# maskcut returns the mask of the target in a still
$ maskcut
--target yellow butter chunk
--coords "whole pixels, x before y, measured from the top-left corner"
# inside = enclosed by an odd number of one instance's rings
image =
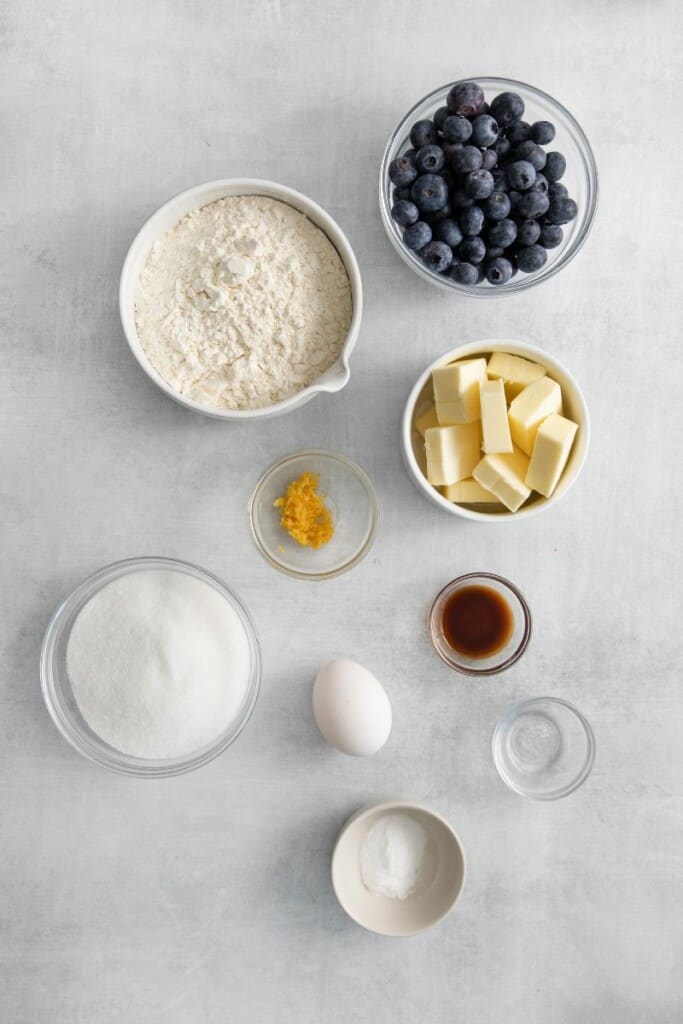
[[[484,381],[480,386],[480,395],[483,438],[483,450],[486,454],[509,453],[513,452],[513,447],[508,419],[507,407],[503,382],[503,380]]]
[[[444,426],[448,425],[470,423],[480,419],[480,384],[486,381],[486,361],[483,357],[454,363],[434,370],[432,377],[437,417],[440,425]]]
[[[427,480],[434,485],[446,485],[453,484],[472,475],[472,471],[480,458],[480,433],[479,422],[430,428],[425,432],[425,442],[427,466]]]
[[[515,512],[529,496],[531,492],[525,481],[529,465],[529,458],[516,447],[512,454],[497,454],[485,455],[474,469],[472,475],[480,485],[498,497],[510,511]]]
[[[503,352],[496,352],[491,355],[488,364],[487,371],[489,379],[503,379],[507,399],[508,403],[519,394],[527,385],[544,376],[546,372],[543,366],[521,357]]]
[[[562,396],[560,386],[548,377],[543,377],[529,384],[511,403],[509,410],[509,423],[513,442],[527,454],[531,455],[538,427],[551,414],[562,414]]]
[[[424,438],[427,429],[438,426],[439,424],[434,405],[430,406],[415,418],[415,427],[419,434]]]
[[[549,498],[553,493],[566,465],[578,427],[575,423],[562,416],[554,414],[543,421],[537,431],[531,459],[525,481],[530,488]]]
[[[466,504],[472,504],[479,503],[501,505],[500,499],[480,485],[477,481],[472,478],[468,478],[454,484],[448,485],[442,488],[443,495],[446,499],[455,503]]]

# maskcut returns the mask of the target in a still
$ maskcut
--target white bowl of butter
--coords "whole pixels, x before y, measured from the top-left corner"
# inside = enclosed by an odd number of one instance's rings
[[[477,521],[517,520],[539,513],[565,495],[579,475],[589,448],[590,430],[588,410],[579,385],[566,368],[541,348],[516,340],[491,339],[465,343],[437,359],[423,372],[409,394],[402,421],[402,449],[406,466],[418,489],[432,502],[450,514]],[[442,395],[435,395],[433,371],[439,371],[436,379]],[[458,375],[450,368],[455,364],[462,364]],[[450,423],[446,431],[436,429]]]

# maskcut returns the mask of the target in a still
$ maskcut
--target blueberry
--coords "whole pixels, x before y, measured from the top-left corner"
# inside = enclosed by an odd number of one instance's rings
[[[495,167],[491,172],[494,182],[494,190],[497,191],[508,192],[508,185],[507,176],[504,168]]]
[[[516,209],[524,194],[515,190],[510,190],[508,194],[511,204],[511,209],[513,212],[517,210]]]
[[[410,185],[417,177],[417,170],[412,158],[405,154],[398,157],[390,163],[388,171],[389,178],[393,184],[397,186]]]
[[[541,172],[537,172],[536,181],[534,187],[538,189],[543,192],[547,193],[549,188],[549,184],[545,175]]]
[[[417,178],[411,189],[411,198],[421,211],[432,212],[443,208],[448,199],[448,188],[443,178],[435,174],[424,174]]]
[[[443,124],[443,131],[444,139],[450,142],[459,142],[466,143],[472,134],[472,124],[467,118],[450,114]]]
[[[547,145],[555,138],[555,127],[551,122],[545,121],[539,121],[532,124],[529,136],[533,141],[539,145]]]
[[[403,236],[403,241],[407,248],[414,250],[420,250],[432,240],[432,231],[429,225],[422,221],[417,221],[405,229]]]
[[[535,219],[545,214],[548,210],[550,205],[550,201],[545,193],[534,188],[525,193],[516,208],[517,214],[525,219]]]
[[[450,218],[438,221],[434,229],[434,234],[437,240],[444,242],[453,249],[457,248],[463,239],[463,234],[460,227],[456,221]]]
[[[478,112],[480,114],[486,114],[490,113],[490,105],[485,101],[480,108]]]
[[[442,150],[447,161],[452,164],[455,155],[464,148],[463,143],[453,143],[444,140],[441,144]]]
[[[554,182],[549,184],[548,189],[548,194],[551,201],[556,198],[561,198],[568,197],[568,191],[565,185],[559,182]]]
[[[498,158],[497,153],[492,149],[486,149],[482,154],[482,168],[486,170],[492,171],[496,166]]]
[[[535,181],[536,175],[536,171],[532,164],[524,160],[520,160],[509,164],[506,169],[508,180],[510,187],[515,190],[524,191],[532,187]]]
[[[451,218],[453,215],[453,210],[451,204],[447,201],[445,205],[440,209],[436,211],[423,211],[420,218],[431,225],[434,225],[444,219]]]
[[[547,159],[545,169],[545,174],[549,182],[553,183],[557,181],[564,175],[566,168],[566,161],[563,155],[555,150],[547,154]]]
[[[515,151],[515,159],[527,161],[533,166],[536,171],[541,171],[545,166],[547,157],[545,151],[530,139],[518,145]]]
[[[473,144],[481,148],[487,147],[493,144],[497,139],[499,132],[499,126],[495,119],[489,114],[480,114],[472,121],[472,135],[471,140]]]
[[[511,145],[516,146],[530,138],[531,127],[527,122],[519,121],[506,129],[506,136]]]
[[[462,285],[467,285],[471,286],[477,284],[479,280],[479,273],[476,267],[467,262],[458,262],[450,269],[450,275],[453,280]]]
[[[490,172],[482,169],[480,170],[471,172],[466,176],[464,184],[466,193],[476,199],[484,199],[491,195],[494,189],[494,185],[492,176]]]
[[[462,211],[460,215],[460,226],[464,234],[468,236],[474,236],[479,235],[484,225],[484,214],[480,207],[474,205]]]
[[[576,203],[573,199],[566,197],[554,198],[549,206],[547,218],[548,223],[554,225],[560,225],[567,224],[577,216],[578,208]]]
[[[502,257],[498,257],[489,262],[486,268],[486,279],[493,285],[503,285],[511,279],[513,274],[513,269],[511,263],[506,259]]]
[[[520,120],[524,112],[524,103],[522,99],[518,94],[511,92],[503,92],[494,98],[491,104],[491,112],[493,116],[502,128]]]
[[[486,246],[483,240],[479,237],[469,237],[464,239],[459,248],[458,254],[462,260],[469,263],[478,264],[484,259],[486,252]]]
[[[518,226],[517,233],[517,242],[519,246],[524,247],[532,245],[538,241],[541,234],[541,227],[538,221],[532,219],[522,220]]]
[[[533,245],[520,249],[517,254],[517,265],[520,270],[526,273],[530,273],[539,269],[547,262],[547,254],[545,249],[539,244],[533,244]]]
[[[419,220],[419,212],[417,206],[409,200],[401,200],[392,206],[391,215],[395,222],[401,226],[405,227],[414,223]]]
[[[451,247],[442,241],[431,241],[420,251],[420,255],[427,267],[435,273],[440,273],[449,268],[452,261],[453,255]]]
[[[482,88],[475,82],[470,81],[455,84],[448,93],[447,102],[449,108],[453,113],[465,117],[476,115],[484,103],[484,94]]]
[[[413,146],[417,149],[437,142],[437,135],[432,121],[424,119],[416,122],[412,127],[410,134],[410,140]]]
[[[439,107],[433,116],[433,125],[437,132],[443,132],[444,124],[445,120],[449,117],[451,113],[447,106]]]
[[[490,244],[494,246],[498,246],[504,249],[511,245],[518,236],[518,229],[516,223],[511,219],[505,218],[492,225],[488,232],[488,239]]]
[[[505,136],[501,134],[491,148],[496,153],[499,158],[505,157],[512,149],[512,145],[509,139]]]
[[[452,166],[456,173],[465,174],[475,171],[481,168],[482,162],[482,154],[480,150],[474,146],[466,145],[455,154],[452,161]]]
[[[453,188],[455,187],[456,177],[455,172],[451,168],[446,166],[437,172],[443,179],[446,183],[449,189]]]
[[[493,260],[500,257],[504,255],[504,248],[499,246],[494,246],[488,245],[486,248],[485,259],[485,263],[488,263]]]
[[[395,187],[392,193],[392,201],[396,203],[403,200],[410,200],[411,185],[404,185],[403,186]]]
[[[561,244],[563,237],[563,230],[559,225],[551,224],[546,224],[541,227],[539,242],[545,249],[551,249],[555,248]]]
[[[454,189],[451,193],[450,200],[454,210],[459,210],[461,211],[474,206],[474,200],[462,189]]]
[[[485,215],[488,219],[495,221],[500,221],[507,217],[510,212],[511,206],[510,200],[507,194],[501,191],[493,191],[489,197],[482,202],[482,208]]]
[[[422,174],[435,173],[441,170],[445,164],[445,156],[440,146],[433,144],[423,146],[418,150],[415,161],[418,172]]]

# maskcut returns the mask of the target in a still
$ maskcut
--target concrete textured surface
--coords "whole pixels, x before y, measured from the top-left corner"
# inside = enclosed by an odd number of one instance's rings
[[[4,1024],[193,1024],[481,1022],[524,1024],[672,1024],[683,1019],[681,880],[683,873],[680,527],[681,166],[678,139],[683,26],[679,4],[548,0],[518,5],[452,2],[131,2],[0,3],[2,59],[2,246],[2,563],[0,1018]],[[366,284],[366,313],[349,388],[280,420],[234,426],[194,416],[164,397],[140,371],[123,341],[116,308],[117,277],[127,247],[143,219],[170,195],[201,181],[242,174],[274,178],[308,193],[337,217],[357,251]],[[225,578],[248,604],[260,632],[266,673],[256,714],[238,743],[215,763],[187,777],[152,783],[114,776],[83,761],[59,737],[43,708],[37,677],[41,637],[53,609],[81,578],[108,562],[136,554],[163,554],[197,562]],[[376,172],[388,131],[414,100],[442,82],[481,72],[530,80],[568,104],[593,142],[601,172],[601,203],[594,233],[572,266],[537,290],[487,303],[440,295],[404,268],[383,234],[376,203]],[[541,344],[565,362],[583,384],[592,414],[593,447],[581,481],[555,510],[524,524],[486,527],[452,521],[420,497],[402,468],[397,441],[400,410],[412,381],[427,363],[462,339],[515,336]],[[409,941],[382,940],[357,928],[335,904],[328,864],[336,831],[356,807],[391,795],[424,801],[450,818],[463,839],[470,866],[466,890],[454,914],[433,931]],[[360,568],[332,582],[307,585],[274,573],[253,548],[244,514],[250,489],[263,468],[281,454],[311,444],[357,457],[377,486],[382,522],[374,550]],[[536,630],[527,656],[503,676],[478,684],[450,673],[429,648],[424,621],[431,597],[447,579],[474,568],[497,571],[517,582],[532,604]],[[578,704],[594,725],[599,751],[592,779],[570,799],[546,806],[516,798],[498,780],[488,752],[492,725],[513,697],[559,694]],[[317,666],[333,656],[355,656],[384,682],[396,714],[392,741],[375,759],[351,760],[325,747],[311,719],[310,688]]]

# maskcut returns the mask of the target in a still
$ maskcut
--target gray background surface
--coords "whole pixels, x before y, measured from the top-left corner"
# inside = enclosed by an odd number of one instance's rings
[[[2,10],[2,374],[1,859],[0,1020],[5,1024],[192,1024],[472,1022],[662,1024],[681,1020],[681,868],[680,491],[681,164],[678,159],[681,98],[676,66],[683,42],[677,3],[555,2],[238,2],[4,3]],[[195,183],[232,174],[271,177],[308,193],[336,216],[356,249],[366,285],[366,314],[348,388],[277,421],[229,426],[188,413],[155,390],[126,349],[116,313],[117,277],[126,249],[141,222],[166,198]],[[162,554],[191,560],[223,576],[247,602],[260,632],[266,673],[256,714],[235,748],[196,774],[155,784],[114,776],[81,760],[58,736],[42,706],[37,674],[41,635],[56,604],[85,576],[107,562],[137,554]],[[601,207],[592,237],[573,265],[540,289],[486,303],[440,295],[404,268],[383,234],[376,203],[376,171],[388,132],[413,101],[442,82],[478,72],[520,77],[545,88],[570,107],[593,141],[601,172]],[[428,362],[461,340],[515,335],[547,347],[573,370],[584,387],[593,420],[593,448],[580,483],[553,512],[509,528],[454,522],[419,496],[402,468],[397,440],[400,411],[412,381]],[[330,849],[344,818],[362,803],[396,795],[426,802],[449,817],[461,834],[470,863],[467,887],[455,913],[437,929],[410,941],[382,940],[355,927],[336,904],[329,882]],[[252,547],[244,512],[250,490],[263,468],[281,454],[312,444],[357,457],[377,485],[382,525],[372,554],[351,575],[307,586],[274,573]],[[519,584],[532,605],[536,632],[526,657],[507,674],[476,685],[447,671],[429,648],[424,623],[431,597],[449,577],[478,568],[501,572]],[[570,799],[543,806],[514,797],[498,780],[488,755],[492,725],[512,698],[543,693],[562,695],[578,704],[595,727],[599,753],[591,781]],[[335,656],[354,656],[384,681],[396,722],[390,744],[373,760],[351,760],[325,747],[312,722],[309,690],[318,665]]]

